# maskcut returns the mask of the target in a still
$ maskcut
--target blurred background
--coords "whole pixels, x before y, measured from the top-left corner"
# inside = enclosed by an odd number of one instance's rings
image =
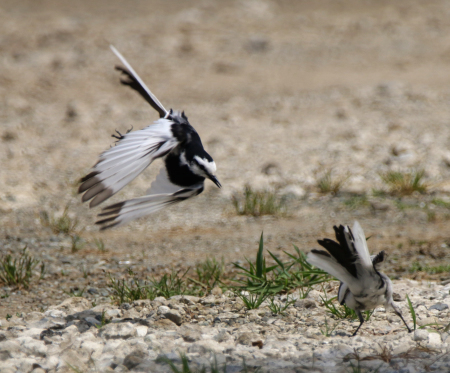
[[[25,246],[39,260],[46,263],[46,274],[28,306],[20,302],[20,295],[7,297],[8,307],[45,307],[61,298],[75,286],[103,287],[106,271],[124,271],[128,266],[141,273],[158,273],[175,266],[193,265],[206,257],[223,257],[226,263],[254,255],[261,230],[265,232],[267,249],[279,254],[295,245],[308,252],[319,238],[332,236],[333,224],[350,224],[357,218],[364,228],[374,251],[384,249],[390,254],[388,275],[419,277],[430,276],[444,282],[449,273],[428,273],[415,264],[448,261],[450,216],[450,3],[443,1],[274,1],[265,0],[205,1],[109,1],[0,0],[0,250],[3,255],[20,252]],[[142,129],[159,117],[136,93],[120,85],[119,74],[113,67],[119,62],[108,47],[111,43],[124,55],[166,108],[184,110],[217,164],[222,190],[209,183],[201,196],[118,229],[100,233],[94,224],[99,208],[90,211],[77,194],[78,180],[88,172],[101,152],[113,145],[112,132]],[[160,168],[158,161],[129,186],[113,198],[111,203],[143,195]]]

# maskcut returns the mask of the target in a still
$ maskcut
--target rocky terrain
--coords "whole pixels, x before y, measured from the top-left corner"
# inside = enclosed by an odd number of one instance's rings
[[[1,321],[0,342],[2,372],[74,372],[172,372],[167,360],[180,367],[182,356],[188,359],[191,370],[215,366],[226,372],[275,372],[405,372],[447,372],[450,368],[450,356],[449,351],[450,331],[438,332],[429,326],[446,325],[449,319],[450,285],[445,286],[408,280],[394,282],[394,290],[399,293],[396,297],[407,322],[412,328],[412,320],[403,295],[408,292],[417,313],[417,329],[410,334],[396,315],[378,308],[354,338],[350,336],[360,322],[333,318],[321,304],[321,292],[314,290],[304,299],[299,299],[281,315],[274,315],[264,303],[259,309],[249,310],[230,292],[223,294],[218,287],[208,297],[175,296],[167,300],[161,297],[154,300],[142,300],[115,306],[109,302],[99,304],[93,308],[88,300],[78,297],[69,298],[57,306],[51,306],[45,313],[35,312]],[[287,301],[285,296],[276,301],[282,304]]]

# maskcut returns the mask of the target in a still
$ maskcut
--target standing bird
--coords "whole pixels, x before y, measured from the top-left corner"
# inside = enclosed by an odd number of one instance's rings
[[[127,133],[123,135],[116,131],[119,136],[113,135],[118,140],[115,146],[103,152],[89,174],[82,179],[78,192],[83,193],[82,202],[91,200],[89,207],[95,207],[115,194],[133,180],[157,158],[163,158],[164,165],[144,196],[107,206],[99,216],[103,217],[95,223],[102,225],[101,230],[124,224],[132,220],[149,214],[176,203],[200,194],[204,188],[204,181],[207,177],[220,188],[221,184],[215,176],[216,166],[211,156],[204,150],[200,137],[194,128],[190,125],[184,112],[179,113],[170,109],[168,112],[152,93],[125,59],[114,47],[110,46],[112,50],[126,67],[116,66],[125,76],[120,82],[135,90],[159,113],[160,118],[153,124],[141,130]]]
[[[394,302],[392,297],[393,291],[391,280],[384,274],[379,271],[382,263],[385,259],[385,251],[370,257],[365,236],[360,224],[356,220],[352,230],[347,226],[334,227],[337,242],[330,239],[317,240],[319,244],[328,251],[312,250],[307,256],[308,262],[322,269],[341,281],[338,293],[338,300],[341,305],[345,304],[356,312],[361,323],[353,334],[354,337],[364,322],[361,311],[370,310],[382,305],[387,310],[392,308],[401,319],[410,333],[411,331],[403,318],[399,308]]]

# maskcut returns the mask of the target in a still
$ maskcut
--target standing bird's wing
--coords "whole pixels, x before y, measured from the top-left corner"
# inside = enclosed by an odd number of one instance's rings
[[[353,294],[358,294],[366,288],[372,288],[381,281],[380,277],[375,270],[369,254],[364,233],[359,223],[355,221],[352,231],[348,226],[334,227],[336,238],[338,242],[328,239],[318,240],[319,244],[324,247],[327,251],[319,250],[313,250],[308,254],[307,258],[310,263],[326,271],[341,281],[345,283]]]
[[[84,193],[82,200],[84,202],[93,199],[90,203],[91,208],[98,205],[115,194],[135,178],[156,159],[166,155],[180,143],[173,135],[171,128],[173,122],[167,119],[161,118],[153,124],[141,130],[132,132],[126,134],[120,139],[115,147],[109,149],[101,154],[99,160],[88,175],[81,179],[82,183],[79,188],[79,193]]]
[[[352,242],[349,228],[342,225],[338,227],[334,226],[336,238],[338,242],[328,239],[318,240],[318,243],[328,251],[313,249],[307,256],[308,262],[324,270],[341,281],[347,284],[354,282],[357,277],[357,268],[355,264],[356,260],[356,251]]]
[[[161,118],[166,117],[170,114],[153,94],[138,75],[127,61],[114,46],[110,45],[111,49],[114,53],[121,61],[125,65],[126,69],[116,65],[116,69],[120,71],[126,75],[128,79],[122,79],[121,83],[129,86],[140,94],[159,114]]]

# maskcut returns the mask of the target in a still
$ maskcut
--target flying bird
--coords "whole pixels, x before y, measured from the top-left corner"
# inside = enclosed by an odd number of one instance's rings
[[[118,203],[105,207],[99,215],[101,219],[95,223],[102,226],[101,230],[120,225],[155,212],[163,208],[198,195],[203,191],[205,179],[211,179],[220,189],[221,185],[216,176],[216,165],[212,158],[204,149],[198,133],[190,124],[186,115],[171,109],[167,111],[121,54],[112,45],[110,47],[125,67],[115,66],[123,75],[121,83],[134,89],[159,113],[160,118],[152,124],[142,129],[124,134],[113,135],[117,140],[115,146],[101,153],[98,161],[93,167],[92,171],[80,180],[79,193],[83,193],[82,202],[91,201],[89,206],[94,208],[118,192],[145,170],[154,160],[161,158],[164,164],[156,178],[144,196]]]
[[[411,330],[406,323],[398,306],[394,303],[392,295],[393,291],[392,282],[385,274],[380,272],[381,266],[386,256],[384,251],[370,257],[364,232],[359,223],[355,221],[352,231],[348,226],[334,227],[337,242],[330,239],[317,240],[319,244],[327,250],[312,250],[307,256],[308,262],[325,271],[340,280],[340,286],[338,292],[338,300],[341,305],[345,304],[356,312],[361,323],[353,334],[355,336],[364,322],[361,311],[374,309],[378,306],[384,306],[386,310],[391,309],[399,316],[409,331]]]

